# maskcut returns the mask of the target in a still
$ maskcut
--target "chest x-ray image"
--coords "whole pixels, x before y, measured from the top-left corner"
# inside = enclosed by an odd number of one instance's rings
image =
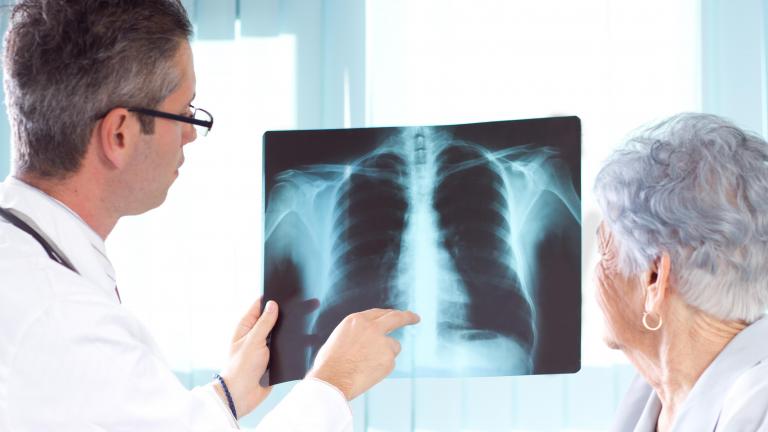
[[[267,132],[264,137],[265,208],[264,295],[280,303],[281,315],[270,341],[271,356],[268,376],[270,385],[304,377],[321,345],[346,315],[371,308],[409,309],[421,315],[421,323],[393,334],[403,345],[393,377],[467,377],[576,372],[580,367],[580,242],[580,122],[576,116],[446,126]]]

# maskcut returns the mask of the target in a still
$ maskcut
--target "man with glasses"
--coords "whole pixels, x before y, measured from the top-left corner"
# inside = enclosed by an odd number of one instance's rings
[[[145,327],[121,305],[115,274],[105,252],[104,241],[122,216],[139,214],[162,204],[184,160],[183,147],[197,137],[196,126],[210,131],[214,120],[207,111],[193,107],[195,77],[189,40],[192,29],[183,8],[177,0],[22,0],[14,7],[5,41],[4,62],[6,101],[13,134],[13,173],[0,186],[0,431],[54,430],[59,431],[119,430],[162,431],[189,430],[225,430],[237,428],[237,418],[250,413],[270,392],[259,384],[270,355],[265,341],[277,319],[278,305],[270,301],[262,314],[259,300],[242,319],[232,341],[229,362],[212,383],[187,392],[168,368]],[[311,371],[264,420],[257,431],[351,431],[351,417],[348,402],[390,373],[400,346],[387,333],[418,320],[413,313],[393,310],[369,310],[350,316],[341,323],[320,352]]]

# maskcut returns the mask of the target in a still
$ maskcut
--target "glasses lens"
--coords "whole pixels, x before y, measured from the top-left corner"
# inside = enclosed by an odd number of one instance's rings
[[[211,121],[211,117],[206,111],[190,106],[192,113],[192,117],[198,120],[209,122]],[[196,125],[195,126],[198,136],[207,136],[210,131],[210,128],[204,126]]]

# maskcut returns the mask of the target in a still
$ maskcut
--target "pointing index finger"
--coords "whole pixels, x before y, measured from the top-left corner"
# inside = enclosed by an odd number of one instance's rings
[[[407,325],[412,325],[417,323],[420,321],[420,317],[416,314],[409,311],[392,310],[379,317],[375,320],[387,334],[397,329]]]

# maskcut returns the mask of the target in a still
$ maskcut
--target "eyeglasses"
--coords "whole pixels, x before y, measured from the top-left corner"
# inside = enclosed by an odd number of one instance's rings
[[[179,115],[150,109],[135,107],[131,107],[127,108],[128,111],[150,116],[173,120],[191,124],[202,128],[201,134],[205,136],[209,133],[213,125],[213,116],[207,111],[203,109],[194,107],[190,103],[189,107],[190,111],[190,115]]]

